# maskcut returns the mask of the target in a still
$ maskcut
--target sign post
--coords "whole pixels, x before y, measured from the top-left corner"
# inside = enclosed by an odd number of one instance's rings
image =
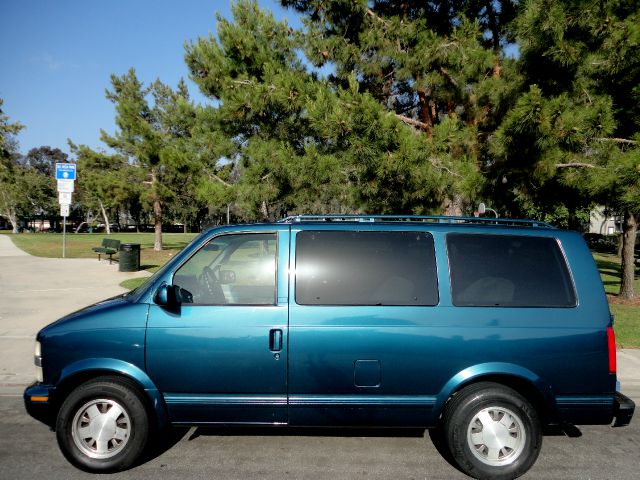
[[[62,254],[62,258],[66,258],[66,219],[68,215],[68,211],[67,210],[67,215],[62,215],[63,217],[63,239]]]
[[[63,218],[63,235],[62,258],[66,258],[66,221],[69,214],[72,197],[72,192],[74,192],[74,182],[76,178],[76,164],[72,163],[56,163],[56,170],[57,188],[59,196],[60,209],[60,214]]]

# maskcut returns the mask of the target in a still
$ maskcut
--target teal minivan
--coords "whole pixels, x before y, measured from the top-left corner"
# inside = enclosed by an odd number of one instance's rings
[[[349,427],[416,427],[429,429],[437,447],[457,469],[477,479],[517,478],[532,466],[540,451],[545,426],[573,424],[628,425],[634,412],[634,403],[618,391],[613,321],[596,266],[582,236],[535,221],[446,217],[334,216],[296,216],[276,223],[217,227],[204,232],[138,289],[68,315],[38,332],[35,355],[38,378],[23,394],[28,413],[54,428],[63,454],[77,467],[94,472],[125,470],[138,461],[153,435],[172,426],[243,425]]]

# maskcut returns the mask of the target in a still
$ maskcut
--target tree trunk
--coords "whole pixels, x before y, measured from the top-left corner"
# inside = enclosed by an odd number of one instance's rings
[[[16,234],[19,233],[15,205],[13,201],[9,192],[9,188],[4,183],[0,189],[0,215],[8,219],[12,226],[12,233]]]
[[[638,227],[637,219],[634,213],[627,211],[624,215],[622,239],[623,242],[621,268],[621,280],[620,297],[624,299],[634,299],[636,295],[634,286],[635,276],[635,263],[634,252],[636,240],[636,236]]]
[[[153,202],[154,220],[154,230],[155,234],[154,243],[154,251],[162,251],[162,219],[161,204],[159,199],[155,198]]]
[[[153,202],[154,224],[154,231],[155,235],[154,240],[154,251],[162,251],[162,211],[161,202],[156,190],[157,181],[157,177],[156,173],[153,169],[151,172],[151,187],[154,193]]]
[[[419,107],[419,116],[421,121],[424,125],[423,129],[426,133],[429,138],[432,138],[432,133],[434,121],[432,114],[433,107],[432,109],[431,101],[430,92],[424,89],[418,89]]]
[[[443,215],[448,216],[463,216],[463,211],[464,201],[460,195],[455,194],[451,197],[446,197],[443,202],[442,207]]]
[[[16,212],[11,210],[7,216],[12,226],[12,233],[16,234],[19,233],[19,229]]]
[[[262,218],[262,222],[267,222],[269,219],[269,215],[268,206],[266,200],[263,200],[261,204],[260,211]]]
[[[429,140],[432,136],[432,132],[437,113],[435,110],[435,106],[431,98],[431,89],[420,88],[417,89],[418,101],[418,115],[420,120],[423,124],[422,128],[426,133]],[[419,83],[421,79],[421,75],[416,75],[416,79]]]
[[[618,237],[617,255],[618,257],[622,257],[623,247],[623,238],[622,234],[619,234]]]
[[[101,201],[99,201],[99,204],[101,211],[105,224],[106,233],[109,235],[111,234],[109,219],[107,215],[106,211]]]
[[[74,232],[76,234],[78,234],[80,229],[83,227],[81,226],[88,224],[86,223],[88,222],[84,221],[77,226]]]

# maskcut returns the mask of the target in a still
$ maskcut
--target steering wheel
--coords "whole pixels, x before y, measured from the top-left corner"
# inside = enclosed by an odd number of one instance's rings
[[[210,304],[223,304],[227,302],[223,291],[216,274],[219,270],[220,266],[217,266],[213,269],[207,266],[203,268],[203,271],[200,280],[206,291],[205,298],[203,303]]]

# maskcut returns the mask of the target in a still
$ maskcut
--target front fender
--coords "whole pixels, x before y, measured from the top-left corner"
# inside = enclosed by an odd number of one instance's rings
[[[116,374],[130,379],[136,382],[143,390],[154,409],[160,429],[170,424],[163,396],[158,390],[153,382],[143,370],[133,364],[116,359],[108,358],[92,358],[81,360],[73,363],[67,366],[61,371],[55,386],[58,389],[68,382],[73,380],[74,377],[83,376],[88,373],[111,374]]]
[[[511,377],[520,381],[524,381],[537,390],[544,401],[545,405],[549,412],[555,412],[556,405],[550,384],[533,372],[527,369],[515,364],[500,362],[489,362],[469,367],[455,374],[444,386],[438,394],[436,398],[435,411],[439,415],[442,411],[448,399],[456,392],[465,386],[469,384],[481,381],[485,378],[490,379],[498,377],[507,378]]]

